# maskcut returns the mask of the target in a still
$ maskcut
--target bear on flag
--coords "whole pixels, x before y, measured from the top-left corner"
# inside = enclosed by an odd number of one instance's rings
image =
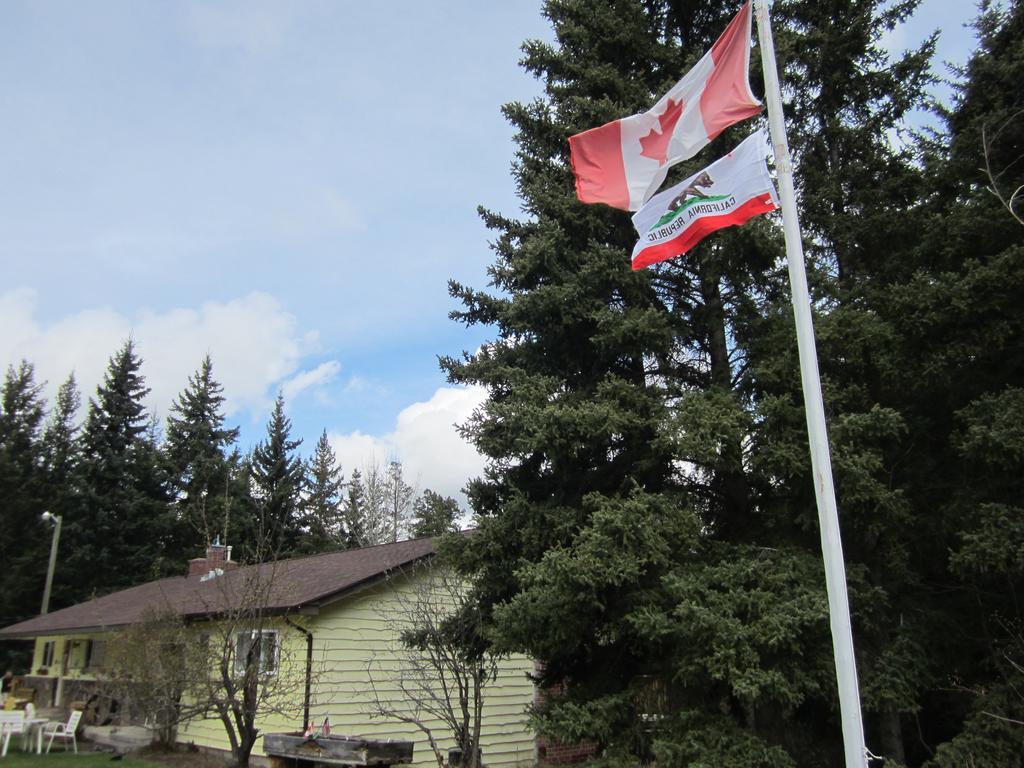
[[[633,216],[632,220],[640,238],[632,253],[632,268],[636,270],[685,253],[707,235],[721,228],[741,225],[753,217],[779,208],[778,198],[766,165],[769,148],[765,133],[759,130],[748,137],[730,153],[682,182],[656,195]]]
[[[572,168],[576,179],[577,198],[585,203],[603,203],[626,210],[638,210],[663,182],[670,166],[693,156],[729,126],[761,112],[761,104],[751,92],[748,79],[751,38],[751,2],[747,1],[709,52],[647,112],[620,119],[569,137]]]

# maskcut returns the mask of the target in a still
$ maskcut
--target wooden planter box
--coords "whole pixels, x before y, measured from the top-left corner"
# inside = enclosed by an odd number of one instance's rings
[[[317,764],[363,766],[392,766],[412,763],[413,755],[413,741],[352,739],[342,736],[323,736],[315,738],[306,738],[300,734],[280,733],[269,733],[264,736],[264,750],[271,759],[271,767],[276,768]]]

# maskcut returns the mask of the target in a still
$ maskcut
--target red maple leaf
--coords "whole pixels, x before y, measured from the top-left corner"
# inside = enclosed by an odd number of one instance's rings
[[[658,117],[661,133],[657,132],[652,128],[648,135],[639,139],[642,147],[641,155],[657,161],[659,165],[664,165],[667,160],[668,146],[675,129],[676,124],[682,115],[684,103],[682,99],[676,102],[669,98],[667,109]]]

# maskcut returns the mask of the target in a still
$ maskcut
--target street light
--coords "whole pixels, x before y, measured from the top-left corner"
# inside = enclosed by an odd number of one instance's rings
[[[49,562],[45,586],[41,609],[41,615],[47,614],[50,595],[55,568],[62,520],[60,516],[52,514],[48,511],[44,511],[41,516],[42,520],[54,526]]]

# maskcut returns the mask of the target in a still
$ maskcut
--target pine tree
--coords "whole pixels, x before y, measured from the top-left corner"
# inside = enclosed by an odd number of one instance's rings
[[[902,367],[892,343],[898,334],[878,301],[888,286],[904,282],[914,269],[921,200],[927,193],[926,179],[914,156],[912,142],[893,141],[895,135],[909,136],[904,118],[911,110],[924,108],[935,39],[931,36],[909,51],[890,60],[880,45],[884,35],[913,11],[918,2],[841,4],[827,8],[805,0],[791,0],[773,6],[785,69],[787,119],[801,194],[801,221],[808,247],[819,361],[829,418],[829,432],[850,588],[866,736],[873,750],[901,763],[906,761],[905,744],[917,745],[905,729],[907,717],[920,710],[922,697],[935,680],[937,655],[924,650],[935,628],[930,622],[912,620],[928,597],[929,555],[915,557],[913,541],[927,524],[909,500],[906,456],[919,441],[911,437],[892,374]],[[777,306],[754,326],[748,343],[748,392],[757,409],[756,427],[751,433],[751,462],[762,486],[758,515],[774,529],[770,537],[811,551],[817,548],[817,525],[795,346],[780,341],[793,338],[790,309]]]
[[[365,522],[365,492],[362,480],[362,474],[358,469],[354,469],[349,482],[343,510],[345,539],[344,544],[346,548],[357,548],[368,544]]]
[[[492,274],[494,296],[453,284],[452,293],[466,305],[457,320],[497,326],[499,336],[471,357],[443,361],[452,382],[485,385],[491,397],[464,430],[491,461],[486,480],[470,484],[468,495],[477,517],[477,533],[460,544],[459,565],[477,580],[485,608],[504,647],[522,649],[544,663],[541,685],[572,683],[537,714],[540,731],[562,741],[593,740],[607,753],[633,763],[649,756],[635,703],[644,690],[672,679],[661,649],[641,634],[645,613],[663,608],[661,580],[677,555],[693,551],[699,523],[684,488],[676,482],[668,403],[680,394],[674,373],[680,367],[704,382],[709,376],[699,349],[704,323],[676,339],[687,320],[674,318],[659,298],[656,280],[681,304],[701,295],[684,288],[695,275],[677,275],[674,268],[633,274],[627,256],[634,240],[627,215],[573,202],[566,136],[645,108],[699,56],[708,32],[694,40],[688,62],[679,62],[676,46],[661,41],[665,11],[630,3],[591,3],[549,3],[559,49],[535,41],[526,45],[526,69],[548,78],[547,101],[504,108],[517,130],[520,147],[515,177],[530,220],[515,221],[485,211],[485,223],[500,232]],[[654,728],[671,727],[658,712]],[[716,7],[711,24],[726,18]]]
[[[461,511],[456,500],[451,497],[443,497],[438,493],[430,489],[425,489],[421,496],[413,504],[413,518],[411,526],[411,533],[413,537],[441,536],[446,533],[458,532],[458,519],[461,515]]]
[[[0,391],[0,524],[4,534],[0,539],[0,623],[6,625],[29,618],[38,612],[45,577],[46,557],[50,541],[39,517],[46,508],[47,498],[42,470],[41,430],[45,406],[42,394],[42,384],[36,383],[33,365],[23,359],[17,367],[8,366]],[[0,648],[0,662],[12,666],[24,661],[25,654],[21,644],[4,643]]]
[[[909,111],[926,107],[925,88],[935,80],[930,67],[938,33],[934,33],[911,50],[890,59],[882,46],[882,38],[916,10],[921,0],[901,0],[895,3],[841,2],[827,6],[812,0],[781,0],[771,8],[778,39],[779,59],[784,63],[786,110],[790,141],[798,167],[797,181],[801,189],[801,225],[809,242],[809,253],[835,279],[818,285],[826,296],[840,290],[856,291],[858,275],[890,270],[891,276],[906,275],[905,266],[886,256],[913,243],[913,236],[893,213],[912,207],[923,192],[922,179],[912,161],[912,147],[901,149],[892,135],[910,130],[902,121]]]
[[[51,493],[61,493],[61,489],[68,489],[78,464],[78,452],[77,437],[79,430],[76,420],[81,401],[75,377],[73,373],[61,384],[58,390],[55,404],[47,419],[43,436],[43,460],[48,486]]]
[[[314,553],[346,548],[347,534],[344,524],[342,508],[343,474],[324,429],[307,465],[305,482],[306,494],[302,504],[302,536],[298,550],[305,553]]]
[[[267,438],[253,450],[251,465],[253,496],[259,508],[259,546],[262,553],[260,560],[287,557],[296,551],[300,535],[298,513],[303,481],[303,462],[295,452],[303,441],[290,439],[291,423],[285,414],[283,394],[279,393],[267,427]]]
[[[878,289],[874,307],[892,326],[898,357],[891,394],[907,425],[907,444],[928,447],[905,453],[897,477],[916,514],[911,548],[919,587],[907,625],[917,628],[917,639],[931,677],[906,730],[920,723],[934,757],[926,765],[1023,765],[1024,729],[1012,723],[1023,707],[1021,661],[1024,656],[1024,618],[1017,597],[1024,585],[1022,506],[1024,463],[1017,434],[1024,410],[1024,228],[987,187],[994,183],[1010,190],[1024,183],[1019,159],[1024,153],[1024,101],[1019,84],[1024,74],[1024,3],[1013,2],[1004,11],[989,5],[978,20],[980,45],[964,72],[952,109],[943,111],[947,128],[928,148],[929,185],[936,192],[922,202],[922,237],[909,262],[914,270],[907,282]],[[907,763],[924,762],[931,754],[907,738]],[[951,687],[961,693],[937,698],[932,691]]]
[[[130,338],[110,360],[103,380],[97,387],[95,399],[91,398],[81,437],[81,461],[78,482],[81,495],[79,506],[65,523],[61,560],[55,579],[66,585],[69,597],[77,600],[141,582],[159,575],[183,572],[185,563],[164,559],[172,527],[165,476],[160,467],[154,425],[142,402],[149,391],[140,372],[142,363]]]
[[[78,415],[81,401],[75,377],[73,373],[59,386],[54,406],[47,418],[42,439],[42,465],[46,494],[47,510],[65,520],[73,519],[81,507],[82,495],[79,481],[81,462]],[[54,605],[66,605],[69,600],[62,583],[58,580],[53,586],[50,602]]]
[[[41,393],[43,385],[35,382],[33,365],[24,359],[17,368],[9,365],[0,391],[0,493],[3,499],[4,529],[21,530],[27,521],[38,515],[41,510],[33,509],[38,502],[41,459],[41,431],[46,406]],[[9,546],[14,543],[5,541],[1,546]]]
[[[224,514],[223,520],[215,532],[223,543],[231,543],[234,548],[236,560],[248,562],[259,562],[264,555],[261,543],[263,539],[262,528],[261,505],[254,495],[253,467],[253,454],[243,455],[236,449],[227,458],[228,475],[227,487],[222,499]]]
[[[230,470],[227,453],[238,438],[238,428],[225,428],[223,387],[213,378],[211,361],[208,354],[194,375],[189,378],[187,386],[171,406],[163,448],[168,473],[176,493],[177,518],[181,529],[177,546],[178,553],[187,559],[191,553],[200,551],[213,540],[223,525]]]
[[[498,337],[473,355],[442,361],[452,382],[485,385],[491,397],[463,430],[491,460],[486,477],[469,488],[478,533],[449,547],[465,573],[478,579],[481,601],[502,647],[524,650],[545,663],[541,683],[565,688],[536,712],[539,730],[564,741],[591,739],[611,762],[733,766],[837,764],[840,732],[815,713],[833,709],[835,682],[791,314],[776,225],[768,218],[711,238],[683,258],[634,275],[627,257],[635,237],[624,214],[573,201],[566,136],[646,108],[707,49],[735,11],[736,4],[548,2],[557,44],[527,43],[525,68],[546,80],[546,99],[504,110],[518,131],[517,185],[529,219],[520,222],[485,211],[485,223],[499,231],[491,294],[451,285],[466,307],[455,319],[496,326]],[[778,31],[789,93],[820,96],[828,109],[793,113],[791,137],[801,163],[827,157],[829,164],[804,182],[808,227],[816,245],[815,304],[827,314],[826,375],[826,398],[835,413],[836,470],[853,523],[849,582],[865,646],[868,709],[880,719],[907,706],[929,678],[885,601],[904,606],[914,591],[899,592],[908,519],[905,498],[886,484],[904,429],[896,409],[878,406],[868,347],[886,332],[858,304],[865,275],[893,280],[897,270],[881,271],[885,253],[864,256],[859,242],[905,250],[913,243],[904,218],[922,184],[908,157],[889,147],[886,134],[910,107],[921,104],[931,43],[890,65],[878,47],[879,35],[915,4],[820,4],[795,0],[781,5],[778,17],[792,24]],[[698,158],[672,171],[683,176],[732,148],[753,126],[732,128]],[[903,660],[909,664],[909,683],[901,689],[889,674]]]

